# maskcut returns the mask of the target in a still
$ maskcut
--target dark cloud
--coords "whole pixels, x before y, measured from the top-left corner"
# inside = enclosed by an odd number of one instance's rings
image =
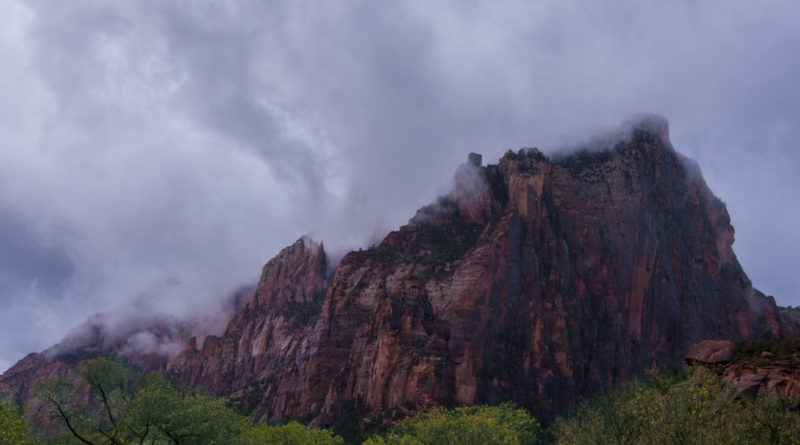
[[[73,265],[66,253],[62,248],[45,244],[17,217],[0,209],[0,289],[11,290],[18,292],[32,286],[40,286],[47,289],[58,289],[71,275],[73,271]]]
[[[800,304],[800,288],[793,269],[800,246],[795,200],[800,134],[800,63],[797,58],[799,4],[788,1],[728,1],[652,3],[627,0],[593,2],[374,2],[145,1],[5,2],[0,20],[0,194],[0,209],[13,217],[0,225],[5,279],[18,284],[0,295],[10,317],[2,334],[16,342],[2,344],[0,369],[28,351],[43,349],[93,312],[116,309],[135,299],[160,302],[160,311],[186,315],[200,307],[212,308],[237,285],[256,279],[261,263],[306,232],[338,251],[370,243],[450,187],[453,173],[469,152],[481,152],[490,163],[508,149],[534,145],[551,153],[618,125],[635,112],[655,112],[670,119],[673,146],[698,162],[710,186],[728,205],[737,234],[735,249],[755,285],[785,304]]]

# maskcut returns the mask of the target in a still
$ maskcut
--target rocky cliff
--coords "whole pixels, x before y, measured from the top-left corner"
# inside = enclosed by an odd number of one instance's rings
[[[696,166],[672,149],[665,120],[648,115],[625,131],[568,156],[549,158],[533,148],[507,153],[497,165],[482,166],[481,156],[473,155],[457,171],[453,193],[418,211],[412,220],[372,248],[349,253],[329,272],[323,247],[303,238],[266,264],[254,298],[232,319],[223,335],[206,339],[202,347],[194,342],[168,365],[168,370],[188,382],[236,398],[271,418],[306,418],[325,425],[353,410],[384,411],[399,407],[438,404],[470,404],[511,400],[547,419],[576,401],[650,369],[680,362],[690,345],[704,339],[741,339],[795,327],[782,327],[774,301],[754,289],[732,251],[733,231],[725,205],[710,192]]]
[[[725,340],[706,340],[694,345],[685,358],[686,363],[706,366],[724,377],[735,397],[746,397],[758,395],[772,395],[800,401],[800,338],[794,337],[777,338],[767,333],[763,337],[751,342],[743,341],[735,344]]]
[[[135,324],[134,331],[111,336],[92,320],[74,335],[44,353],[30,355],[0,376],[0,391],[22,400],[30,397],[37,381],[70,370],[83,359],[114,353],[145,369],[165,369],[184,380],[230,398],[268,418],[303,418],[324,425],[355,413],[380,412],[431,404],[471,404],[512,400],[546,419],[573,403],[650,369],[680,362],[691,345],[704,339],[750,339],[765,332],[798,334],[798,311],[775,307],[774,301],[754,289],[732,252],[733,230],[724,204],[710,192],[696,166],[672,149],[665,120],[649,115],[624,130],[571,154],[549,158],[533,148],[508,153],[495,165],[483,166],[481,156],[474,154],[456,171],[453,192],[421,210],[405,225],[369,249],[349,253],[333,268],[321,245],[303,237],[267,263],[251,299],[236,312],[222,335],[188,340],[191,327],[167,319]],[[152,345],[171,345],[167,351]]]
[[[204,387],[220,394],[229,394],[239,390],[260,391],[292,360],[301,358],[301,352],[307,345],[314,322],[319,316],[330,280],[327,261],[323,247],[307,238],[301,238],[294,244],[284,249],[264,266],[260,280],[251,302],[245,305],[230,321],[223,336],[207,336],[201,348],[194,338],[190,339],[187,349],[169,363],[169,371],[192,384]]]

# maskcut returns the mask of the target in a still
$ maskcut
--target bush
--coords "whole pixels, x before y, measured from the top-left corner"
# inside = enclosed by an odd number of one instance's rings
[[[795,405],[784,399],[773,397],[759,397],[751,401],[733,399],[732,393],[719,376],[704,368],[686,368],[684,380],[678,371],[668,372],[628,383],[610,394],[581,405],[571,414],[557,419],[553,426],[553,434],[557,444],[598,444],[615,443],[638,444],[723,444],[800,443],[800,420]]]
[[[80,366],[73,376],[59,377],[43,382],[37,390],[38,396],[48,409],[55,423],[63,425],[61,436],[53,439],[71,443],[98,444],[150,443],[211,444],[228,444],[232,438],[251,428],[253,423],[247,418],[238,414],[220,398],[182,392],[164,373],[154,373],[142,376],[121,363],[107,359],[93,359]]]
[[[290,422],[281,426],[259,425],[242,435],[239,442],[242,445],[340,445],[344,443],[343,439],[328,430],[310,428],[297,422]]]
[[[515,408],[508,403],[497,406],[464,407],[447,410],[436,408],[428,412],[401,421],[395,425],[384,435],[376,435],[369,438],[363,443],[366,445],[411,445],[446,444],[473,445],[494,444],[509,445],[538,443],[541,429],[537,421],[527,411]]]
[[[20,410],[13,402],[0,400],[0,445],[31,445],[37,443],[30,434],[30,428]]]
[[[800,353],[800,338],[783,336],[777,337],[768,331],[761,338],[751,341],[742,341],[737,343],[734,348],[732,356],[732,362],[738,362],[750,358],[759,358],[764,351],[772,355],[773,359],[784,359]]]

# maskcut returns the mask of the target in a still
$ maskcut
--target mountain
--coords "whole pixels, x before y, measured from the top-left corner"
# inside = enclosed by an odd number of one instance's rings
[[[270,419],[303,418],[323,426],[348,416],[437,404],[470,404],[512,401],[547,419],[580,400],[654,368],[680,363],[690,346],[702,340],[755,338],[763,333],[797,333],[798,321],[778,310],[773,299],[754,289],[732,251],[733,231],[725,205],[710,192],[696,165],[672,149],[665,119],[649,115],[575,153],[549,158],[534,148],[506,153],[496,165],[483,166],[481,156],[473,153],[456,172],[452,193],[423,208],[406,224],[369,249],[350,252],[333,267],[322,245],[303,237],[266,263],[252,299],[231,319],[222,335],[188,340],[185,348],[165,364],[167,371],[189,383],[229,397]],[[19,363],[0,377],[0,388],[21,371]]]
[[[207,339],[202,349],[191,346],[169,365],[169,370],[189,382],[222,394],[237,393],[269,418],[314,418],[323,425],[360,406],[364,411],[383,411],[405,406],[513,401],[549,418],[575,402],[652,368],[678,363],[692,344],[704,339],[743,339],[781,330],[774,301],[754,289],[732,252],[733,232],[725,205],[710,192],[695,165],[675,152],[669,143],[667,121],[651,115],[632,125],[628,131],[596,143],[594,147],[552,161],[534,148],[507,153],[497,165],[481,166],[481,157],[472,153],[456,174],[453,193],[420,210],[411,221],[368,250],[349,253],[340,261],[330,281],[322,247],[302,238],[266,265],[253,301],[240,312],[220,338]]]
[[[119,313],[95,314],[67,334],[64,339],[42,352],[29,354],[0,376],[0,393],[22,402],[32,399],[37,385],[43,380],[68,373],[84,361],[99,357],[118,357],[142,371],[165,370],[169,360],[185,348],[189,339],[193,334],[202,333],[214,328],[215,321],[205,317],[201,319],[182,318],[155,313],[139,302]],[[222,311],[233,313],[240,309],[244,300],[252,296],[253,288],[245,285],[223,299]]]

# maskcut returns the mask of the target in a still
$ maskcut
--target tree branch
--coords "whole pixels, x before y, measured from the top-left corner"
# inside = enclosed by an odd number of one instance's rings
[[[79,434],[72,425],[67,414],[63,411],[61,404],[56,401],[53,397],[48,397],[48,400],[55,406],[61,417],[64,421],[67,427],[72,434],[79,440],[84,443],[88,445],[97,445],[92,442],[86,439]]]

